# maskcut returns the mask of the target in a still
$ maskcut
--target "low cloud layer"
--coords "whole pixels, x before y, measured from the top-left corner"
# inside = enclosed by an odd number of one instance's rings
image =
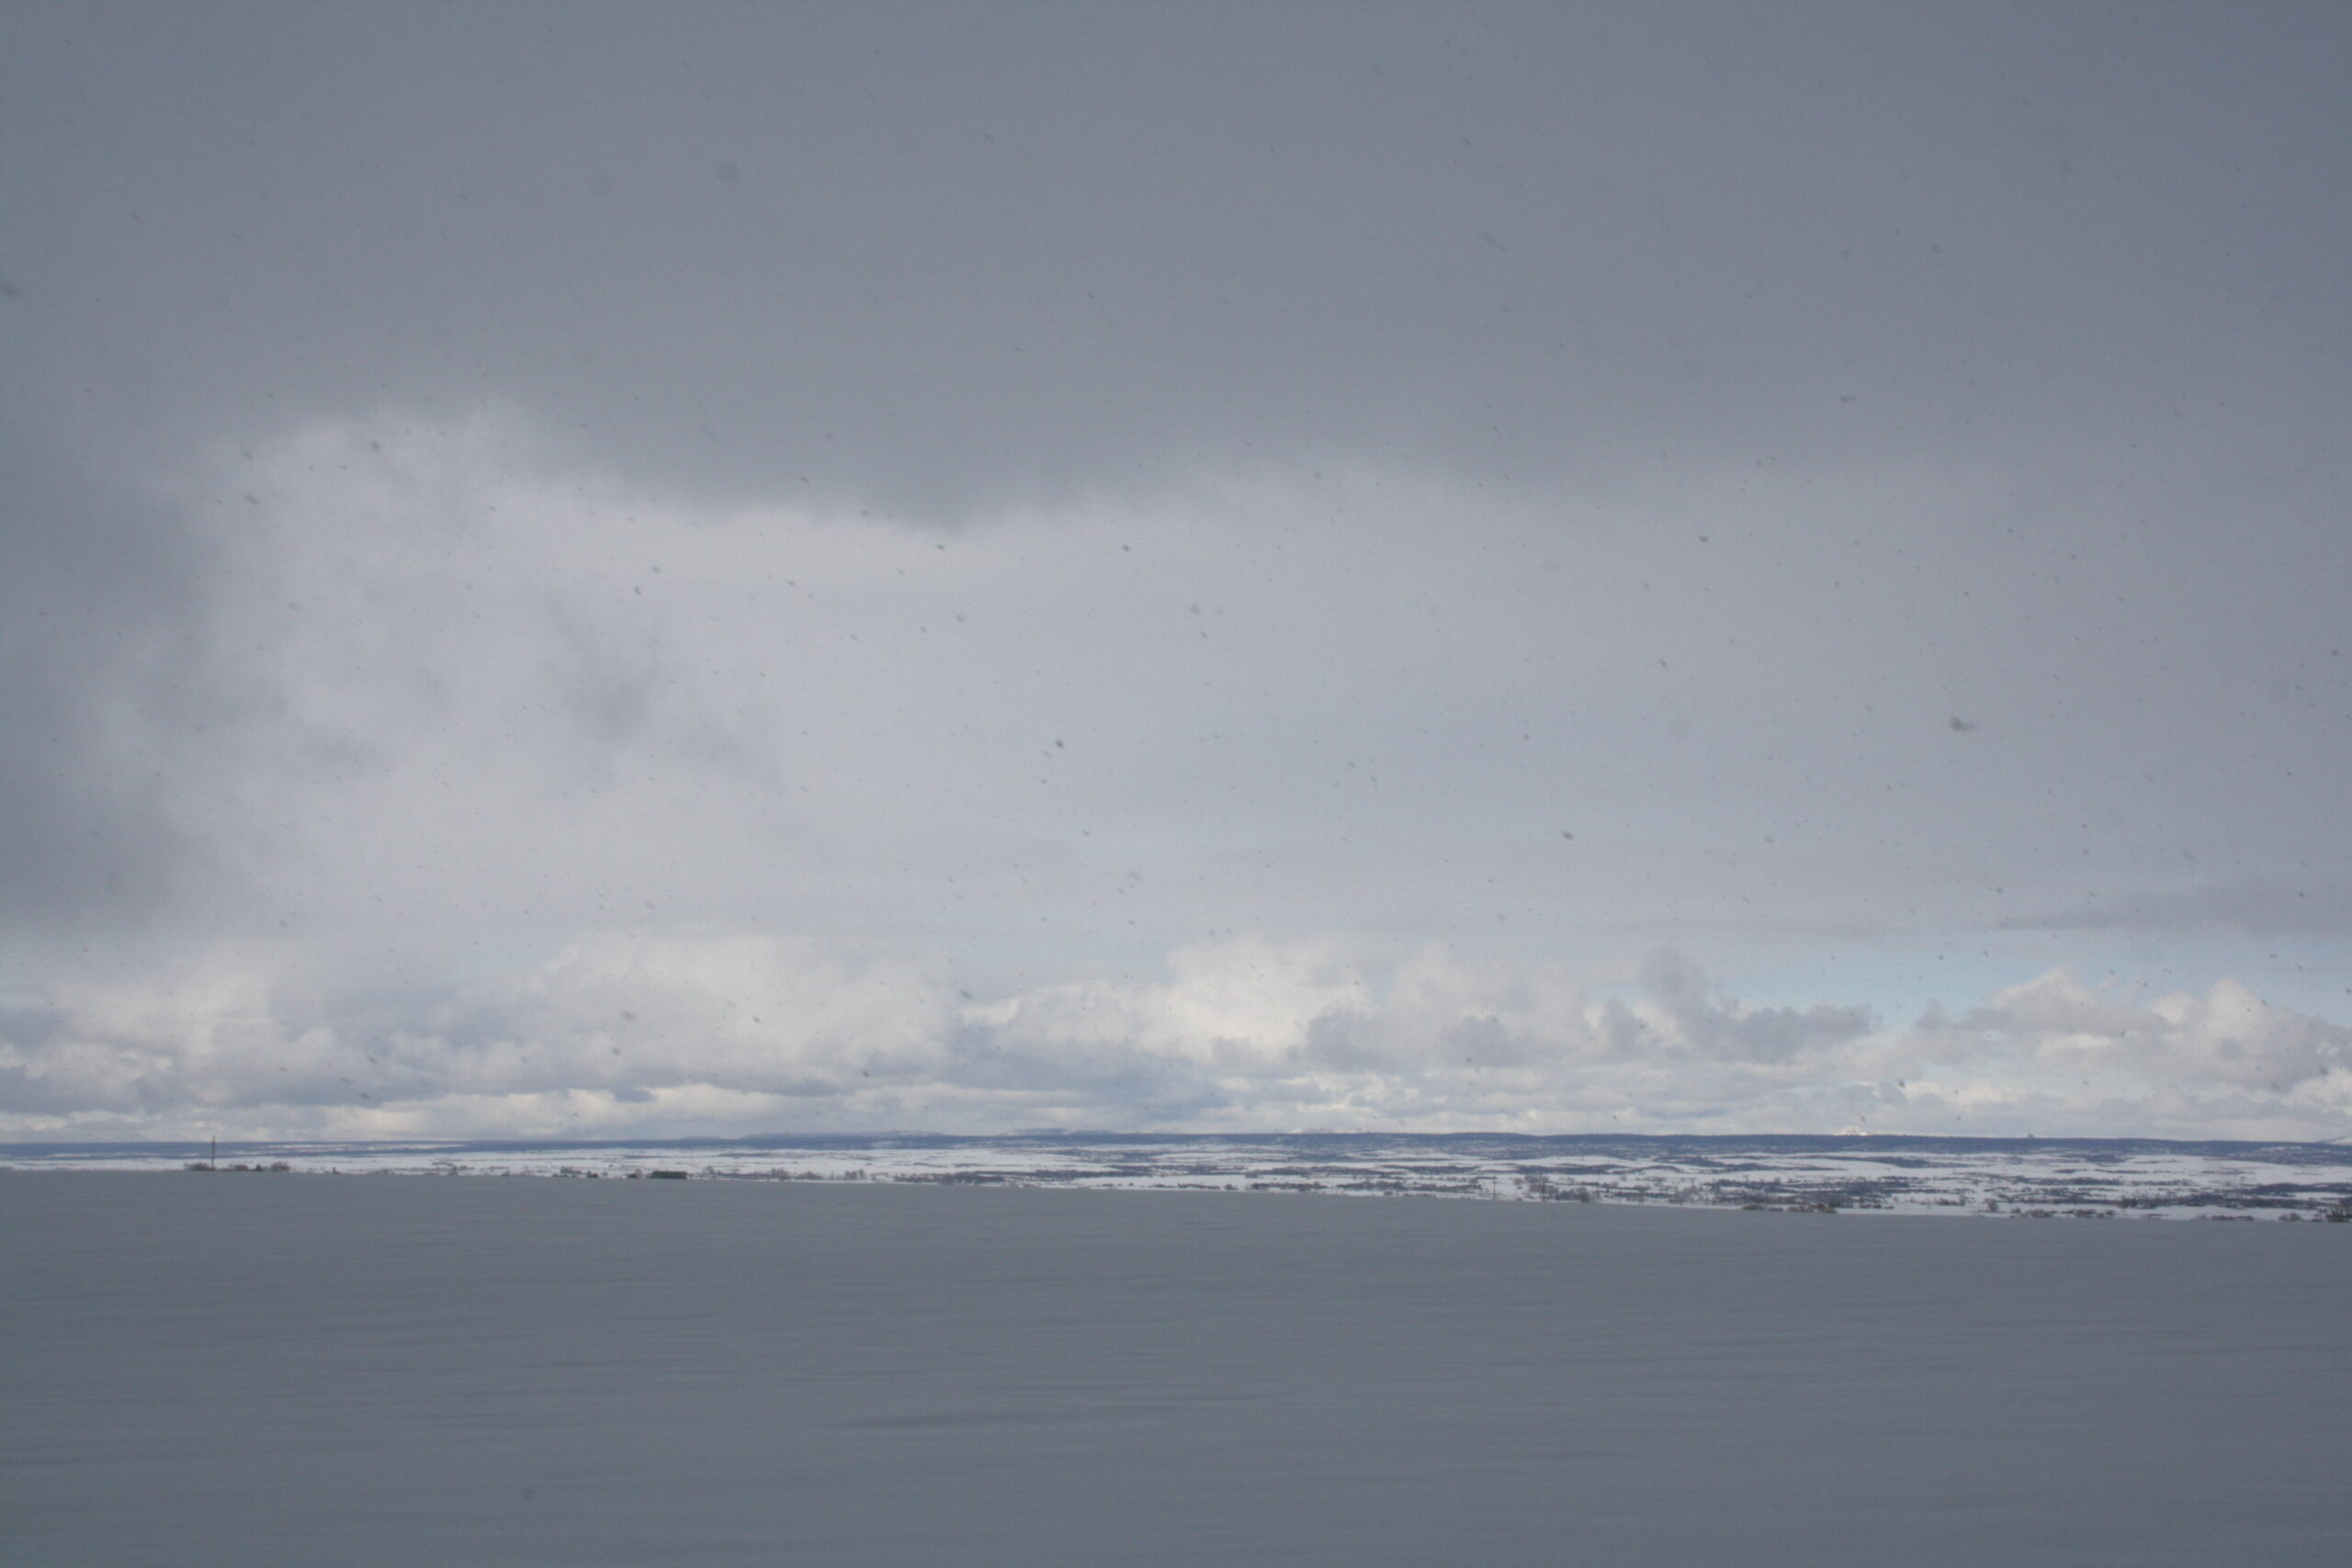
[[[1858,1006],[1758,1007],[1726,994],[1676,952],[1652,953],[1634,985],[1602,996],[1554,969],[1472,963],[1442,948],[1384,952],[1355,938],[1238,939],[1174,952],[1157,979],[1069,981],[999,996],[975,996],[933,963],[758,936],[645,931],[585,937],[536,965],[486,976],[459,993],[431,999],[315,972],[281,947],[232,947],[137,982],[84,988],[8,1019],[0,1057],[0,1135],[22,1141],[149,1136],[652,1135],[777,1130],[1006,1132],[1033,1127],[1225,1130],[1815,1131],[2330,1138],[2352,1134],[2352,1030],[2267,1004],[2234,981],[2171,996],[2089,986],[2062,969],[1952,1013],[1891,1021]]]

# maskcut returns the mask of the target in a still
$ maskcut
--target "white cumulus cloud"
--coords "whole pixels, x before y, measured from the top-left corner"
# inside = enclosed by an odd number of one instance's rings
[[[449,992],[402,992],[374,977],[324,971],[294,946],[227,946],[168,972],[72,988],[15,1016],[0,1053],[0,1131],[16,1137],[197,1134],[522,1135],[913,1130],[983,1133],[1046,1125],[1213,1130],[1838,1131],[2334,1137],[2352,1134],[2352,1031],[2273,1005],[2227,979],[2200,994],[2124,995],[2055,971],[1964,1011],[1891,1027],[1858,1006],[1759,1007],[1726,994],[1679,953],[1654,953],[1631,986],[1589,991],[1556,966],[1467,960],[1441,947],[1385,948],[1359,937],[1241,937],[1178,950],[1148,978],[1073,978],[975,997],[936,962],[771,935],[666,929],[599,932]]]

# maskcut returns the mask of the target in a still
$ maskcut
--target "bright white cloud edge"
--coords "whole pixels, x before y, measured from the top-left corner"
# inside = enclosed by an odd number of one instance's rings
[[[647,1136],[775,1131],[1001,1133],[1038,1126],[1199,1131],[1826,1132],[2335,1139],[2352,1133],[2352,1031],[2265,1002],[2228,979],[2201,993],[2150,995],[2056,971],[1968,1008],[1891,1026],[1860,1008],[1766,1009],[1740,1003],[1670,951],[1653,954],[1633,995],[1595,996],[1556,970],[1474,963],[1439,947],[1384,953],[1355,939],[1236,939],[1172,953],[1163,979],[1074,981],[967,999],[939,964],[764,935],[662,931],[594,933],[543,964],[490,976],[440,1000],[368,1006],[286,964],[293,951],[221,950],[170,974],[62,995],[40,1040],[0,1045],[0,1135],[17,1141],[142,1137]]]

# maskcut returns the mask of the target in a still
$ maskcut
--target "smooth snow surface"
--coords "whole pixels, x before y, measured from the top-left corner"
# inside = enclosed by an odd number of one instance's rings
[[[1262,1193],[1099,1193],[886,1182],[419,1180],[14,1170],[0,1176],[0,1556],[12,1564],[652,1565],[1438,1564],[1983,1565],[2337,1564],[2352,1559],[2352,1225],[1996,1224],[1572,1203],[1339,1202]]]

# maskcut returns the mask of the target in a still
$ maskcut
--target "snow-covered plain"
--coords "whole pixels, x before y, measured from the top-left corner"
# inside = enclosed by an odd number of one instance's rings
[[[619,1143],[288,1143],[220,1145],[220,1167],[358,1173],[622,1178],[668,1171],[702,1179],[890,1181],[1103,1189],[1245,1190],[1903,1213],[1986,1213],[2031,1216],[2311,1219],[2352,1213],[2352,1146],[2334,1145],[1857,1136],[1674,1137],[1323,1134],[1268,1135],[1154,1135],[1048,1133],[1008,1137],[836,1136]],[[207,1145],[0,1145],[0,1168],[172,1169],[215,1159]]]
[[[1094,1193],[886,1181],[381,1179],[11,1169],[0,1179],[0,1561],[37,1568],[91,1565],[612,1568],[1035,1568],[1035,1564],[1542,1568],[1662,1563],[1752,1568],[2207,1568],[2228,1562],[2291,1568],[2352,1562],[2344,1477],[2352,1451],[2352,1225],[2014,1224],[1564,1202],[1345,1202],[1248,1192]]]

